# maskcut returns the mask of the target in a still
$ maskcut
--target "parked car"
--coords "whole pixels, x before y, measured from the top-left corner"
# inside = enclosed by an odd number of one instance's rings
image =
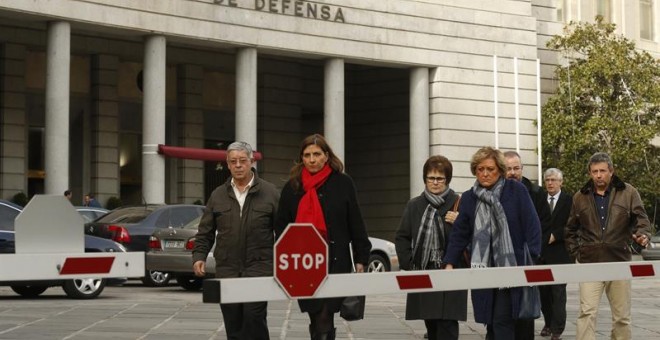
[[[649,244],[646,249],[641,250],[641,255],[643,259],[651,261],[660,260],[660,231],[652,236]]]
[[[98,219],[85,225],[85,234],[111,239],[125,246],[128,251],[148,251],[149,239],[156,230],[180,229],[193,220],[201,216],[203,212],[203,206],[195,205],[143,205],[117,208]],[[145,276],[141,279],[146,286],[162,286],[167,285],[171,277],[167,271],[153,270],[146,267]]]
[[[194,276],[192,269],[192,251],[200,217],[193,220],[181,228],[168,228],[156,230],[149,240],[149,249],[147,253],[145,265],[148,270],[167,272],[175,278],[180,286],[187,290],[198,290],[202,288],[203,279]],[[382,272],[399,269],[398,260],[393,243],[385,240],[370,237],[372,248],[368,268],[368,272]],[[215,262],[212,248],[206,261],[206,271],[208,277],[214,277],[215,271]]]
[[[367,272],[376,272],[399,271],[399,264],[394,243],[386,240],[372,237],[368,237],[372,245]]]
[[[36,297],[50,287],[57,286],[61,286],[66,294],[71,298],[82,299],[91,299],[97,297],[104,289],[107,284],[121,284],[127,280],[124,278],[109,279],[101,278],[86,278],[84,279],[50,280],[26,281],[0,281],[0,286],[10,286],[12,290],[21,295],[27,297]],[[0,254],[11,254],[15,253],[15,242],[14,221],[23,208],[11,202],[0,200]],[[85,235],[84,240],[85,252],[125,252],[126,250],[122,245],[110,240],[93,236]]]
[[[95,207],[81,206],[77,206],[75,207],[78,213],[82,216],[85,221],[85,223],[91,222],[108,213],[109,211],[108,209]]]

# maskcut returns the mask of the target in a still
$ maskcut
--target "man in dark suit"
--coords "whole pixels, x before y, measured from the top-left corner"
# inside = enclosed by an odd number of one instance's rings
[[[551,214],[550,209],[546,201],[547,195],[544,189],[538,185],[534,184],[530,180],[523,176],[523,166],[520,154],[514,151],[508,151],[504,153],[506,165],[506,178],[520,181],[527,189],[534,206],[541,225],[542,230],[547,230],[550,226]],[[534,319],[516,319],[515,340],[534,340]]]
[[[543,264],[566,264],[572,262],[564,245],[564,229],[570,214],[572,203],[572,195],[561,190],[563,183],[563,173],[557,168],[548,168],[544,174],[544,181],[547,194],[547,201],[551,211],[551,222],[549,226],[543,226],[542,233],[542,245],[541,260]],[[540,336],[551,336],[551,340],[559,340],[565,327],[566,319],[566,284],[540,286],[541,303],[545,324]]]

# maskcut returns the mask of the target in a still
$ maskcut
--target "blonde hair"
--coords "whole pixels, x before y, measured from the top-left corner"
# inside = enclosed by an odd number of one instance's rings
[[[505,160],[504,155],[500,150],[493,148],[489,146],[486,146],[481,148],[473,155],[470,163],[470,167],[472,174],[476,176],[476,169],[478,165],[485,160],[490,159],[494,160],[497,165],[500,175],[506,175],[506,164]]]

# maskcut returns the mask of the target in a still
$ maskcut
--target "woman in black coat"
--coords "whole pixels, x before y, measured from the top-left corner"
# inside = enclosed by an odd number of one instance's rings
[[[355,187],[351,178],[343,173],[343,164],[334,153],[322,135],[316,134],[306,137],[301,143],[299,159],[291,170],[290,178],[281,193],[274,229],[278,237],[282,234],[289,223],[312,223],[329,245],[329,273],[349,273],[354,269],[349,246],[353,245],[353,258],[356,273],[363,272],[368,262],[371,246],[358,204]],[[344,297],[335,298],[298,300],[301,311],[309,314],[311,323],[309,327],[311,339],[335,339],[334,314],[338,312]]]
[[[402,217],[401,223],[396,235],[395,245],[401,269],[408,270],[426,270],[441,269],[444,252],[447,246],[452,224],[458,215],[453,208],[460,198],[449,186],[452,176],[452,163],[444,156],[432,156],[425,163],[423,169],[423,178],[425,185],[425,190],[421,195],[410,200],[407,204]],[[429,339],[458,339],[459,335],[458,320],[465,321],[467,316],[467,291],[448,291],[446,292],[437,292],[408,294],[406,306],[406,320],[413,320],[422,319],[425,323]]]

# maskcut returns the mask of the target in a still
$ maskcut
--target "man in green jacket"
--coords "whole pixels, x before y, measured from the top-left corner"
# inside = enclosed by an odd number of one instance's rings
[[[631,240],[643,247],[647,247],[651,234],[651,226],[640,196],[637,190],[614,175],[613,164],[609,155],[605,153],[599,152],[590,157],[587,169],[591,179],[573,198],[573,203],[565,231],[565,241],[568,253],[580,263],[631,261],[632,255],[629,245]],[[624,340],[632,340],[631,323],[631,284],[629,280],[615,280],[617,281],[585,282],[579,283],[580,307],[577,322],[576,339],[587,340],[595,340],[595,331],[599,302],[604,291],[609,301],[612,313],[612,323],[611,339]]]
[[[279,192],[273,184],[259,178],[253,166],[255,162],[251,146],[244,142],[233,142],[227,149],[227,162],[231,175],[229,180],[214,190],[209,199],[199,224],[193,251],[193,269],[196,275],[202,277],[206,276],[205,261],[210,250],[215,242],[214,256],[216,263],[216,278],[256,277],[273,275],[273,255],[274,233],[273,225],[279,199]],[[267,302],[220,304],[228,340],[265,340],[270,339],[267,324]]]

